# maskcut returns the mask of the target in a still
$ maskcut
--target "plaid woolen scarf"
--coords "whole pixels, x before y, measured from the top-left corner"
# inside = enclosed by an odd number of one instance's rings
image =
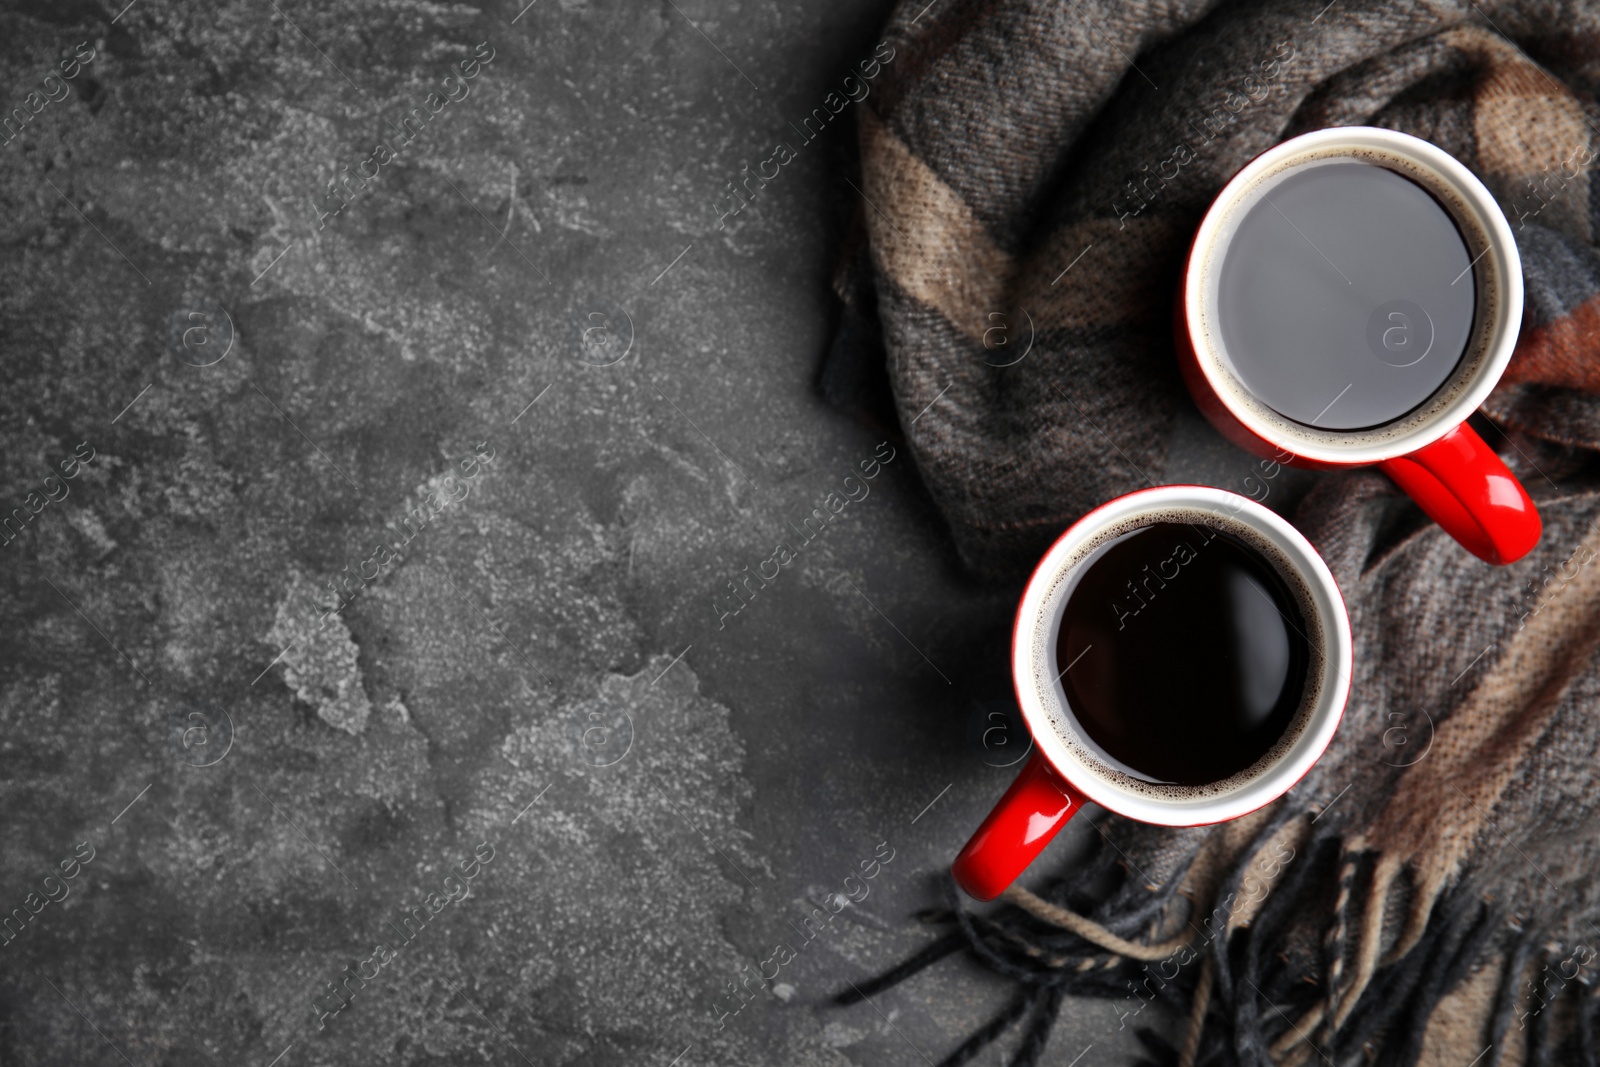
[[[1171,303],[1184,248],[1212,195],[1249,158],[1288,136],[1330,125],[1371,123],[1427,138],[1466,162],[1499,198],[1522,248],[1528,307],[1516,359],[1483,411],[1482,431],[1534,493],[1546,523],[1543,542],[1516,566],[1492,568],[1469,556],[1372,471],[1322,476],[1291,516],[1329,561],[1349,602],[1358,665],[1344,724],[1328,754],[1292,793],[1255,816],[1213,828],[1163,830],[1105,817],[1098,859],[1036,895],[1013,889],[1005,910],[980,918],[953,901],[948,934],[862,991],[879,989],[954,951],[968,950],[1017,982],[1016,1002],[945,1061],[961,1064],[1014,1024],[1022,1026],[1019,1064],[1038,1059],[1064,994],[1116,997],[1134,1014],[1160,1000],[1179,1018],[1177,1045],[1146,1035],[1160,1062],[1471,1064],[1595,1063],[1599,1005],[1592,993],[1600,935],[1596,693],[1600,690],[1600,334],[1600,188],[1592,179],[1599,130],[1600,14],[1592,5],[1328,3],[1114,3],[1107,0],[911,0],[887,29],[900,54],[860,116],[862,241],[839,275],[845,322],[822,379],[831,398],[868,415],[885,366],[893,414],[966,562],[995,579],[1015,580],[1078,515],[1173,468],[1172,418],[1185,398],[1170,339]],[[1277,469],[1239,453],[1238,492],[1269,491]]]

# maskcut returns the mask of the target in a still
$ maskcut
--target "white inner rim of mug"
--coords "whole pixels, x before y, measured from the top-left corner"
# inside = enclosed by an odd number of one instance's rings
[[[1347,614],[1330,571],[1309,543],[1281,517],[1253,501],[1225,491],[1197,486],[1169,486],[1130,494],[1095,510],[1075,525],[1049,550],[1030,582],[1019,609],[1013,648],[1013,675],[1023,713],[1038,746],[1056,769],[1088,798],[1109,809],[1144,822],[1165,825],[1198,825],[1239,817],[1268,803],[1292,787],[1322,754],[1338,726],[1348,691],[1352,654]],[[1082,735],[1069,712],[1056,658],[1056,641],[1066,603],[1086,562],[1098,547],[1122,534],[1158,521],[1184,521],[1185,512],[1251,543],[1299,594],[1312,654],[1305,705],[1276,747],[1250,767],[1225,781],[1202,786],[1160,785],[1135,778],[1106,760],[1098,746]]]
[[[1200,367],[1215,393],[1237,419],[1258,436],[1303,458],[1341,464],[1369,463],[1406,454],[1439,439],[1474,412],[1493,389],[1511,358],[1522,316],[1523,288],[1520,261],[1508,223],[1489,191],[1454,157],[1426,141],[1394,131],[1367,127],[1338,127],[1303,135],[1277,146],[1251,162],[1225,186],[1201,223],[1183,282],[1186,323]],[[1246,213],[1271,188],[1305,163],[1349,159],[1378,164],[1405,176],[1430,192],[1453,218],[1472,258],[1476,305],[1472,335],[1456,369],[1426,401],[1403,416],[1380,426],[1357,430],[1323,430],[1286,418],[1253,395],[1233,371],[1219,332],[1218,294],[1222,253]]]

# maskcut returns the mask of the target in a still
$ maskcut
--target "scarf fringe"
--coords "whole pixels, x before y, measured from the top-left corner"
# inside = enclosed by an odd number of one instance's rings
[[[1127,872],[1097,906],[1086,906],[1081,893],[1119,867],[1103,839],[1083,868],[1036,894],[1015,886],[1004,895],[1005,906],[988,917],[973,914],[947,878],[948,912],[938,916],[955,927],[894,967],[834,999],[844,1005],[889,988],[962,949],[1020,985],[1017,998],[946,1057],[939,1067],[961,1067],[1020,1024],[1023,1032],[1012,1065],[1033,1067],[1042,1055],[1066,995],[1158,1001],[1186,1025],[1176,1047],[1148,1029],[1137,1031],[1154,1065],[1172,1067],[1235,1063],[1251,1067],[1286,1067],[1358,1057],[1379,1067],[1415,1067],[1423,1051],[1427,1022],[1443,1000],[1476,971],[1496,944],[1505,943],[1506,916],[1465,883],[1433,897],[1412,892],[1395,949],[1383,954],[1382,939],[1401,874],[1360,843],[1328,834],[1309,838],[1252,915],[1228,921],[1201,946],[1200,907],[1179,895],[1194,859],[1155,891]],[[1526,1041],[1529,1066],[1559,1062],[1597,1067],[1596,1002],[1583,975],[1541,1011],[1517,1017],[1529,971],[1549,967],[1548,953],[1535,957],[1537,936],[1524,930],[1510,948],[1479,1030],[1496,1050],[1481,1066],[1498,1064],[1507,1041]],[[1266,820],[1234,857],[1213,893],[1212,902],[1236,897],[1262,849],[1306,811],[1285,809]],[[1326,929],[1303,947],[1291,938],[1312,906],[1326,909]],[[1193,948],[1171,979],[1151,966]],[[1154,940],[1179,922],[1186,930]]]

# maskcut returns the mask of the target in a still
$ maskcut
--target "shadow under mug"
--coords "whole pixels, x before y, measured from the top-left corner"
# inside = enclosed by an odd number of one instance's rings
[[[1341,469],[1376,464],[1434,520],[1475,556],[1494,564],[1510,564],[1530,551],[1542,533],[1540,516],[1523,486],[1466,421],[1496,386],[1513,353],[1523,312],[1523,277],[1510,226],[1489,191],[1461,162],[1431,143],[1396,131],[1366,127],[1335,127],[1295,137],[1256,157],[1224,186],[1206,212],[1189,249],[1176,302],[1174,332],[1182,376],[1202,412],[1225,437],[1246,450],[1281,463],[1316,469]],[[1218,327],[1219,270],[1243,211],[1290,173],[1309,164],[1348,159],[1378,163],[1422,186],[1451,217],[1467,247],[1475,289],[1474,320],[1464,354],[1450,376],[1420,405],[1390,422],[1363,430],[1325,429],[1288,419],[1255,396],[1234,370]]]
[[[1012,645],[1012,676],[1021,711],[1036,746],[1021,772],[960,853],[950,870],[963,890],[979,900],[993,899],[1012,883],[1087,800],[1137,821],[1166,826],[1198,826],[1234,819],[1258,809],[1287,792],[1315,763],[1334,736],[1346,703],[1352,664],[1352,644],[1346,607],[1332,575],[1312,545],[1281,516],[1238,494],[1201,486],[1165,486],[1127,494],[1095,509],[1069,528],[1046,553],[1027,584],[1017,612]],[[1293,587],[1300,589],[1311,654],[1301,707],[1278,744],[1252,766],[1222,782],[1204,786],[1164,785],[1137,780],[1103,759],[1094,743],[1079,732],[1056,666],[1056,635],[1075,580],[1102,545],[1129,530],[1187,513],[1206,525],[1241,537]]]

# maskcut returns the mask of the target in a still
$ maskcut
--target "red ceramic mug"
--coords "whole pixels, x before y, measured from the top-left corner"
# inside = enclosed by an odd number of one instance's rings
[[[1183,378],[1205,416],[1232,442],[1256,454],[1294,465],[1319,469],[1339,469],[1376,464],[1466,549],[1490,563],[1506,564],[1523,557],[1542,534],[1538,512],[1522,485],[1466,421],[1498,382],[1512,355],[1523,312],[1523,282],[1519,257],[1509,225],[1489,191],[1454,157],[1426,141],[1387,129],[1338,126],[1287,140],[1252,160],[1222,189],[1205,214],[1188,253],[1177,298],[1175,337]],[[1474,299],[1471,330],[1456,368],[1418,406],[1380,425],[1354,429],[1323,429],[1282,415],[1244,383],[1224,341],[1219,308],[1220,281],[1230,244],[1250,208],[1262,202],[1284,179],[1309,167],[1342,161],[1377,163],[1420,185],[1449,215],[1467,248]],[[1432,347],[1433,317],[1416,316]],[[1410,318],[1391,310],[1399,340]],[[1416,304],[1398,298],[1392,304],[1422,312]],[[1346,328],[1361,334],[1362,323]]]
[[[1047,552],[1028,583],[1017,612],[1012,649],[1013,680],[1022,713],[1035,741],[1035,750],[1016,779],[961,852],[951,869],[956,881],[970,896],[987,901],[1002,893],[1086,801],[1144,823],[1173,826],[1204,825],[1240,817],[1271,802],[1290,789],[1320,757],[1333,736],[1345,707],[1352,662],[1352,645],[1346,608],[1331,573],[1312,545],[1281,516],[1237,494],[1209,487],[1167,486],[1131,493],[1095,509],[1068,529]],[[1098,549],[1133,529],[1160,521],[1199,522],[1243,539],[1297,592],[1311,650],[1300,706],[1276,745],[1244,770],[1221,782],[1200,786],[1166,785],[1136,778],[1114,764],[1078,726],[1056,665],[1056,642],[1067,600]]]

